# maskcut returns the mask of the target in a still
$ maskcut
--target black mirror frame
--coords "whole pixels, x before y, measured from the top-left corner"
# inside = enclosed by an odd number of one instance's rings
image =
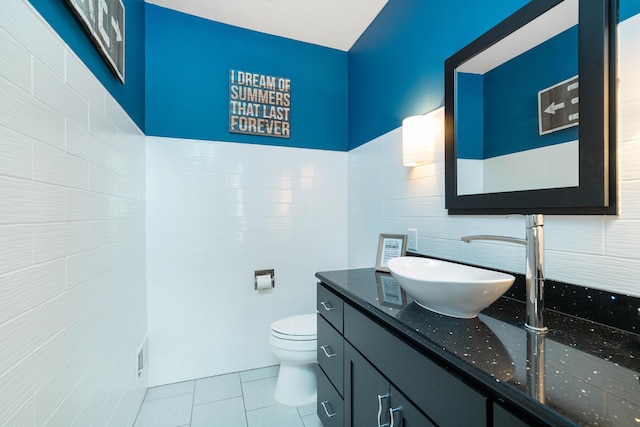
[[[456,147],[455,142],[455,71],[458,66],[565,0],[533,0],[445,61],[445,205],[449,215],[532,213],[547,214],[585,215],[602,214],[615,215],[617,211],[616,137],[617,98],[616,37],[618,18],[618,0],[580,0],[578,39],[579,43],[578,63],[580,80],[579,171],[579,187],[574,187],[465,195],[457,195]]]

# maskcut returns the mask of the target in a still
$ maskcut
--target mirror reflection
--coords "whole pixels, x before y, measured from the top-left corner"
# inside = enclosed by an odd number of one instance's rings
[[[455,124],[457,159],[457,195],[463,195],[579,186],[579,145],[578,136],[579,110],[578,51],[578,0],[566,0],[457,67],[455,71]]]

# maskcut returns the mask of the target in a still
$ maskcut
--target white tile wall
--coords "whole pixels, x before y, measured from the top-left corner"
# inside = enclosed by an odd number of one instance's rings
[[[25,0],[7,0],[0,15],[0,194],[0,394],[0,426],[132,426],[144,393],[146,375],[137,385],[135,373],[136,352],[146,336],[145,237],[145,137],[89,71]]]
[[[150,363],[150,386],[276,364],[268,343],[270,323],[285,316],[315,312],[315,271],[346,268],[347,243],[346,182],[347,153],[242,144],[148,137],[147,142],[147,244],[149,341],[153,357]],[[252,288],[254,270],[275,268],[276,286],[274,290],[256,291]]]
[[[524,248],[496,242],[466,244],[460,241],[461,236],[467,234],[501,234],[524,237],[524,222],[520,218],[447,216],[444,206],[444,142],[441,134],[435,163],[412,169],[403,167],[401,163],[401,137],[399,128],[350,152],[348,170],[349,268],[371,266],[375,263],[378,233],[406,233],[409,227],[418,229],[419,253],[524,273]],[[618,217],[546,216],[545,221],[546,259],[547,278],[636,296],[640,296],[640,187],[640,80],[636,77],[640,71],[640,50],[636,47],[640,36],[640,15],[621,23],[619,27],[619,78],[619,132],[618,151],[620,208]]]

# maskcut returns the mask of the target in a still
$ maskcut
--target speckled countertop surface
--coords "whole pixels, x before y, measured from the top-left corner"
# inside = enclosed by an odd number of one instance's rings
[[[527,332],[523,326],[525,307],[521,301],[503,297],[481,312],[476,319],[457,319],[435,313],[418,306],[410,295],[404,293],[389,274],[377,272],[371,268],[316,273],[316,276],[348,302],[383,322],[389,328],[466,375],[480,387],[553,425],[574,426],[629,426],[640,427],[640,336],[635,334],[550,310],[545,311],[545,321],[550,331],[543,335]]]

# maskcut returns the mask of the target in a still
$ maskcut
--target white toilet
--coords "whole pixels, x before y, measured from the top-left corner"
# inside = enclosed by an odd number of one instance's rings
[[[284,318],[271,324],[270,344],[272,351],[281,362],[274,397],[279,403],[292,406],[302,406],[315,402],[317,395],[315,364],[317,359],[317,314],[306,314]]]

